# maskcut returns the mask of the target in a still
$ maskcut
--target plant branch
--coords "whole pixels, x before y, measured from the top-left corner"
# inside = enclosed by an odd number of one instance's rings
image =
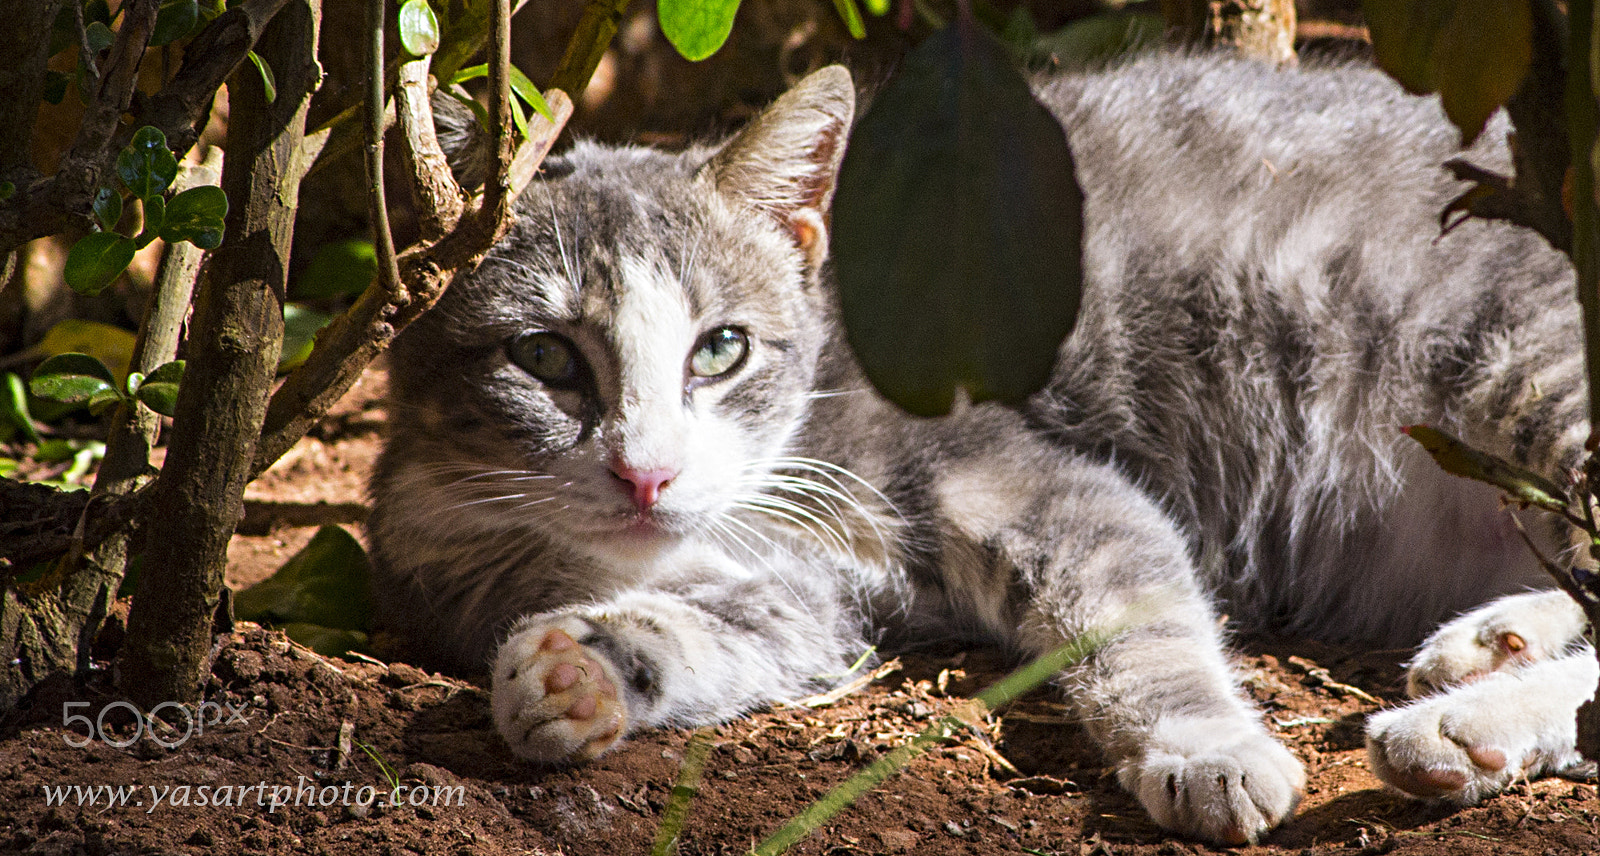
[[[367,33],[368,61],[365,111],[365,165],[368,182],[368,203],[377,261],[377,278],[391,302],[402,303],[408,300],[396,262],[396,252],[388,214],[384,177],[385,89],[386,76],[384,66],[385,0],[368,0]]]
[[[566,91],[576,100],[587,86],[604,54],[617,32],[629,0],[588,0],[582,17],[550,82],[550,87]]]
[[[573,110],[569,97],[555,89],[544,93],[557,122],[535,115],[529,118],[529,138],[506,161],[488,185],[502,189],[492,198],[487,188],[467,216],[460,213],[462,195],[431,133],[433,114],[418,74],[425,76],[425,67],[405,72],[412,84],[401,92],[396,114],[401,125],[399,137],[412,186],[427,189],[417,195],[424,229],[449,229],[434,239],[407,250],[397,258],[405,300],[397,302],[383,285],[374,281],[351,307],[320,332],[306,362],[293,371],[271,398],[252,470],[258,475],[286,452],[344,393],[397,333],[434,303],[459,271],[472,269],[511,225],[511,202],[532,177]],[[497,151],[510,150],[509,95],[506,91],[504,119],[498,127]],[[495,27],[499,35],[492,52],[508,64],[509,27]],[[509,75],[502,84],[509,90]]]
[[[395,107],[404,138],[401,151],[417,212],[420,241],[425,244],[436,242],[457,226],[464,210],[465,193],[452,176],[446,156],[437,140],[428,88],[429,58],[402,64]]]
[[[131,105],[137,73],[159,6],[159,0],[128,0],[122,24],[102,72],[102,82],[84,116],[77,138],[53,177],[18,182],[13,197],[0,205],[0,254],[35,238],[88,226],[93,197],[133,128],[118,129],[119,122]],[[218,17],[187,46],[183,64],[175,79],[145,103],[139,120],[162,130],[171,146],[180,154],[193,145],[219,86],[253,47],[266,24],[289,0],[247,0]],[[25,89],[7,89],[7,104],[13,96],[32,110],[39,98]],[[9,64],[8,43],[0,39],[0,65]],[[26,123],[4,123],[9,135],[13,128],[31,128],[31,114]],[[0,119],[12,114],[11,108],[0,108]],[[38,81],[30,85],[42,86],[42,73]],[[0,158],[0,169],[9,166]]]
[[[148,101],[139,118],[140,123],[152,125],[164,131],[170,145],[180,156],[193,145],[208,116],[217,91],[255,46],[265,27],[289,0],[246,0],[216,18],[185,47],[183,62],[174,78]]]
[[[118,665],[120,686],[142,705],[193,699],[207,667],[213,624],[222,596],[227,544],[243,512],[242,500],[282,342],[284,293],[303,166],[297,157],[311,95],[321,78],[315,54],[320,16],[320,0],[296,0],[277,15],[262,36],[260,52],[279,78],[277,98],[269,104],[253,69],[240,68],[231,79],[229,145],[222,183],[230,201],[225,240],[201,284],[168,454],[147,506],[146,519],[159,522],[162,537],[150,539],[145,553],[149,572],[141,575]]]
[[[0,180],[12,180],[19,188],[26,183],[25,172],[32,173],[30,152],[33,128],[43,94],[48,57],[49,40],[38,37],[40,33],[49,32],[59,9],[59,0],[26,0],[6,27],[0,27],[0,90],[6,94],[0,101]],[[0,247],[0,254],[8,254],[12,246]]]

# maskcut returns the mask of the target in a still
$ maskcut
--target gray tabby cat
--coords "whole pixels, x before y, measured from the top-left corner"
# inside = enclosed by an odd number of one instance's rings
[[[1427,640],[1411,671],[1418,702],[1373,716],[1368,730],[1374,771],[1407,793],[1468,803],[1525,776],[1575,763],[1573,712],[1596,684],[1578,610],[1547,587],[1491,490],[1441,474],[1397,427],[1427,421],[1544,472],[1568,472],[1587,432],[1571,274],[1564,258],[1516,227],[1472,221],[1440,238],[1436,217],[1458,188],[1439,167],[1456,144],[1435,103],[1407,97],[1376,72],[1351,68],[1280,71],[1228,59],[1161,56],[1095,75],[1048,80],[1039,91],[1067,128],[1088,200],[1084,310],[1050,387],[1023,411],[972,405],[938,421],[906,417],[867,388],[836,327],[825,249],[829,196],[854,107],[850,76],[838,67],[814,73],[723,146],[680,153],[579,144],[521,197],[516,231],[398,342],[392,358],[392,435],[371,489],[381,614],[427,664],[463,671],[492,666],[494,719],[514,753],[543,763],[591,759],[642,727],[702,725],[821,688],[869,645],[954,637],[998,643],[1032,657],[1092,630],[1114,630],[1112,642],[1057,681],[1130,790],[1163,827],[1212,841],[1251,842],[1290,815],[1305,784],[1301,763],[1274,739],[1240,689],[1219,628],[1219,607],[1237,628],[1380,646],[1411,644],[1466,609]],[[1500,124],[1473,155],[1490,168],[1505,164]],[[1557,550],[1567,535],[1531,515],[1527,525]]]

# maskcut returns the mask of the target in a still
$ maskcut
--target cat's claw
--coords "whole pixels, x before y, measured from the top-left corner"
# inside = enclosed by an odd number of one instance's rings
[[[1217,729],[1237,729],[1234,723],[1205,722],[1162,728],[1167,733],[1140,759],[1123,767],[1119,775],[1124,785],[1136,795],[1155,821],[1164,827],[1192,837],[1231,846],[1253,843],[1292,814],[1305,789],[1305,774],[1302,764],[1284,747],[1265,733],[1253,730],[1219,742]]]
[[[1435,694],[1453,686],[1477,680],[1491,673],[1546,660],[1563,652],[1568,644],[1583,632],[1586,620],[1580,608],[1564,593],[1557,590],[1528,593],[1501,598],[1460,616],[1440,627],[1424,642],[1408,668],[1408,693],[1414,698]]]
[[[525,627],[502,646],[495,665],[492,704],[497,729],[517,756],[545,763],[591,760],[616,745],[627,731],[626,712],[608,663],[575,640],[584,633],[581,620],[572,619]]]

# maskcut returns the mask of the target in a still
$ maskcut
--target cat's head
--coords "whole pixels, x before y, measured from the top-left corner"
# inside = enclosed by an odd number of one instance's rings
[[[434,309],[409,328],[393,349],[390,447],[383,464],[379,503],[407,503],[454,528],[497,530],[531,528],[566,546],[609,557],[647,557],[690,534],[717,530],[741,499],[754,496],[804,417],[818,358],[828,338],[821,270],[825,259],[827,207],[855,105],[849,73],[832,66],[810,75],[722,147],[671,154],[643,148],[579,144],[522,193],[515,228],[472,275],[457,280]]]

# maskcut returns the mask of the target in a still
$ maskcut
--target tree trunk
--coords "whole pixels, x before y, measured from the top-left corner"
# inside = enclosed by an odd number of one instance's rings
[[[299,183],[306,167],[297,156],[304,134],[307,105],[320,77],[315,57],[320,19],[320,0],[296,0],[276,15],[258,43],[257,52],[275,74],[279,90],[270,104],[254,66],[242,66],[230,80],[230,128],[222,183],[230,201],[226,238],[201,286],[195,312],[186,375],[180,389],[169,452],[148,507],[145,560],[118,666],[119,685],[143,706],[195,699],[207,668],[214,622],[223,587],[227,544],[242,514],[242,499],[282,343],[284,295]]]

